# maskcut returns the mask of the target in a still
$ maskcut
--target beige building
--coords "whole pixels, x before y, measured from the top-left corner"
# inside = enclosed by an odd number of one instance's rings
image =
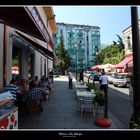
[[[40,79],[44,74],[47,78],[49,70],[53,70],[53,63],[59,61],[54,53],[54,43],[52,37],[52,33],[56,33],[57,31],[53,9],[51,6],[41,7],[43,6],[27,6],[21,7],[23,6],[19,7],[0,7],[0,62],[0,89],[2,90],[4,84],[10,83],[9,82],[14,74],[12,74],[12,69],[15,65],[16,64],[19,68],[18,72],[20,78],[28,79],[29,75],[33,77],[37,75]]]
[[[132,72],[133,70],[133,54],[132,39],[132,27],[130,26],[124,30],[123,31],[124,40],[125,52],[125,57],[120,63],[115,66],[119,71],[124,72]],[[140,27],[140,19],[139,21],[139,29]]]

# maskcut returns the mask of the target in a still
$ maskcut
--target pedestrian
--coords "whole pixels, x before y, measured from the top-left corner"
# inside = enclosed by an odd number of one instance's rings
[[[51,80],[51,84],[53,84],[53,71],[52,69],[49,73],[49,79]]]
[[[69,89],[73,89],[73,83],[72,82],[73,78],[73,74],[70,70],[68,73],[69,85]]]
[[[105,94],[106,92],[107,94],[108,86],[108,77],[105,73],[104,69],[102,69],[102,75],[99,79],[100,83],[100,90],[103,90]]]
[[[104,69],[102,69],[102,76],[99,78],[100,82],[100,91],[101,89],[104,93],[105,100],[105,104],[104,117],[107,118],[108,118],[108,77],[105,73]]]
[[[81,81],[84,82],[83,71],[84,73],[83,69],[80,73],[79,80],[80,83]]]

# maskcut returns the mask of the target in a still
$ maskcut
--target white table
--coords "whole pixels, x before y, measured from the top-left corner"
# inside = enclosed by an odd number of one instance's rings
[[[76,81],[75,85],[75,89],[77,89],[82,88],[83,90],[83,88],[86,89],[87,89],[87,86],[78,82],[78,84]]]
[[[81,103],[82,97],[89,97],[94,98],[96,95],[94,93],[81,89],[77,89],[76,93],[77,101],[77,111],[81,111],[80,107],[81,109]]]
[[[76,94],[78,98],[81,97],[93,97],[93,99],[96,95],[93,93],[86,90],[77,89]]]

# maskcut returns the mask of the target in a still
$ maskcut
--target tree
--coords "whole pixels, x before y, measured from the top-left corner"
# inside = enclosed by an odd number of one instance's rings
[[[60,70],[61,70],[62,74],[65,74],[65,72],[69,67],[70,65],[71,67],[71,60],[70,56],[69,56],[67,51],[64,47],[64,43],[63,36],[60,37],[60,42],[58,46],[56,47],[55,51],[58,58],[60,62],[58,66],[54,67],[56,68]]]
[[[112,44],[110,45],[105,48],[101,50],[100,51],[98,56],[99,62],[100,64],[104,64],[108,63],[115,64],[119,63],[124,57],[124,54],[125,52],[121,45],[119,44],[113,45],[115,44]]]
[[[113,41],[113,45],[116,45],[118,43],[115,41]]]
[[[118,42],[121,46],[123,50],[124,48],[124,44],[122,38],[117,34],[116,34],[118,38]]]

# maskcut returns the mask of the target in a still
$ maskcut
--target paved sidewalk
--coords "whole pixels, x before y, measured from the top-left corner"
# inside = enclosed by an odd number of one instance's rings
[[[92,130],[99,129],[115,129],[119,128],[114,124],[119,124],[119,123],[116,118],[113,117],[112,114],[109,113],[109,119],[111,119],[112,123],[112,124],[110,127],[106,128],[96,126],[94,122],[95,122],[95,118],[94,118],[90,115],[81,116],[79,112],[77,112],[77,104],[75,96],[74,89],[69,89],[68,86],[68,80],[67,76],[61,76],[54,79],[54,83],[51,95],[49,100],[43,103],[43,106],[44,110],[41,114],[38,121],[35,115],[25,117],[20,117],[19,120],[19,129],[54,129],[52,130],[59,129],[94,129]]]

